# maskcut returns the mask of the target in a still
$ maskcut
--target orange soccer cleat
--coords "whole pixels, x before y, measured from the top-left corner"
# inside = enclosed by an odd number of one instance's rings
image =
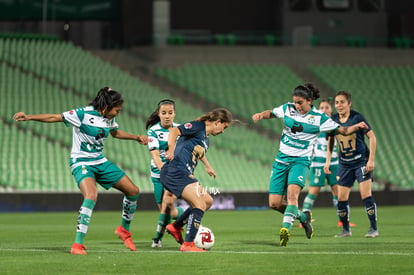
[[[84,255],[88,254],[86,252],[86,247],[82,244],[77,243],[73,243],[73,244],[70,251],[71,254]]]
[[[336,226],[341,227],[343,226],[343,224],[339,219],[338,223],[339,224]],[[349,223],[349,226],[351,227],[355,227],[358,225],[351,223]]]
[[[206,250],[198,248],[194,243],[195,242],[184,242],[180,247],[180,251],[185,252],[206,252]]]
[[[182,233],[183,229],[181,227],[177,226],[175,222],[170,224],[169,223],[166,227],[166,231],[180,244],[183,244],[184,240],[183,241]]]
[[[132,251],[136,251],[136,247],[132,239],[132,234],[127,230],[121,226],[120,225],[117,229],[116,227],[115,233],[124,243],[126,247]]]

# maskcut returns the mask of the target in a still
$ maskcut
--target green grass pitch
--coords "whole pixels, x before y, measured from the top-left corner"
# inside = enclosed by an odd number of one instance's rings
[[[179,246],[168,234],[164,237],[162,249],[152,249],[150,246],[158,213],[154,211],[137,211],[132,227],[133,236],[137,246],[137,252],[128,251],[112,232],[120,223],[120,212],[94,211],[85,244],[88,248],[88,255],[69,255],[69,249],[74,239],[77,213],[62,212],[58,213],[0,213],[0,274],[7,274],[247,274],[413,274],[414,238],[413,206],[379,207],[379,225],[380,237],[368,240],[364,235],[368,229],[368,220],[362,206],[351,206],[351,222],[358,224],[353,230],[353,237],[341,239],[333,237],[339,230],[334,210],[330,208],[315,208],[313,213],[315,234],[310,240],[305,237],[303,230],[295,223],[288,246],[283,248],[278,245],[278,231],[282,218],[281,214],[270,210],[244,211],[210,211],[205,214],[203,224],[211,228],[216,236],[215,247],[206,253],[179,253]]]

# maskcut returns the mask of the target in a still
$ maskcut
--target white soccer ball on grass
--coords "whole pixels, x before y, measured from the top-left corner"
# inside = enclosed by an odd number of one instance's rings
[[[207,249],[211,249],[214,245],[215,241],[215,237],[211,229],[207,227],[200,225],[198,231],[194,240],[195,245],[199,248],[209,250]]]

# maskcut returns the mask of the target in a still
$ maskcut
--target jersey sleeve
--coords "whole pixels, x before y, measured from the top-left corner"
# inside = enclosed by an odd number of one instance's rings
[[[285,111],[284,105],[281,105],[281,106],[273,108],[271,111],[272,115],[278,118],[283,118],[284,116],[284,109]]]
[[[358,124],[360,122],[365,122],[367,124],[368,128],[366,129],[361,129],[361,131],[365,134],[371,130],[372,130],[371,126],[370,125],[363,115],[359,113],[357,113],[355,120],[355,122],[356,120]]]
[[[320,127],[320,131],[323,132],[327,132],[336,131],[339,127],[340,125],[324,114],[323,114],[322,118],[322,122]]]
[[[113,119],[113,120],[110,127],[110,131],[115,131],[119,129],[119,125],[116,121],[115,123],[115,119]]]
[[[157,134],[153,130],[149,129],[148,129],[147,133],[148,139],[148,148],[151,152],[153,150],[158,150],[159,148],[159,142]]]
[[[181,133],[181,136],[183,136],[190,135],[188,136],[195,135],[201,131],[205,131],[205,122],[203,121],[193,121],[179,125],[178,127]]]
[[[72,125],[76,127],[80,127],[83,119],[84,113],[84,112],[83,108],[79,108],[77,109],[73,109],[69,111],[65,112],[62,113],[63,122],[64,122],[67,127],[68,125],[68,127]]]

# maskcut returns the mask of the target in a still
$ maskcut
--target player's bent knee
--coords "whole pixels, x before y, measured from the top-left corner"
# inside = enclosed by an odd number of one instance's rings
[[[206,210],[210,209],[213,204],[214,201],[212,197],[210,196],[208,196],[205,201]]]

